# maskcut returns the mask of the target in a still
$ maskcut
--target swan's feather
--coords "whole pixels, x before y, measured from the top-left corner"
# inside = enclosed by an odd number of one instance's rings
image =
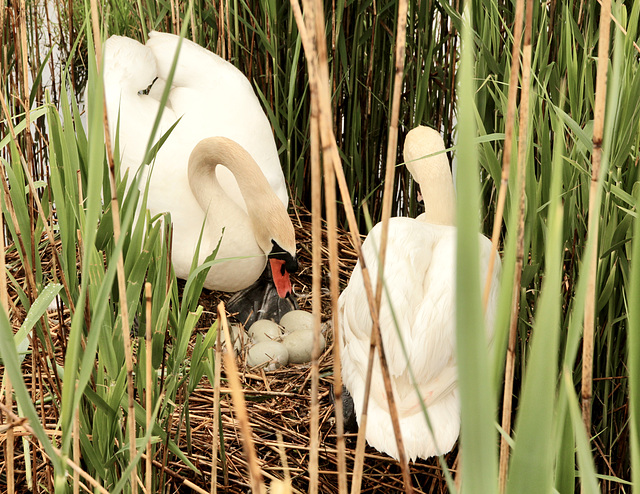
[[[455,352],[455,269],[456,227],[430,224],[410,218],[392,218],[390,222],[385,270],[386,285],[380,311],[380,324],[383,343],[392,380],[407,456],[413,460],[418,457],[424,458],[449,451],[456,441],[460,425]],[[362,413],[364,385],[372,325],[365,294],[361,268],[358,262],[347,287],[340,296],[339,305],[342,328],[342,352],[343,382],[353,396],[358,419]],[[398,457],[378,358],[376,352],[366,437],[370,445],[394,457]],[[363,245],[363,254],[375,288],[381,228],[379,223],[372,229]],[[398,333],[402,338],[416,381],[436,434],[435,442],[431,436],[412,382]],[[485,236],[479,236],[484,256],[491,247]],[[494,289],[491,304],[498,293]],[[488,327],[492,327],[492,320],[487,320]],[[482,267],[486,273],[486,261]]]
[[[234,66],[217,55],[186,39],[181,44],[179,60],[173,79],[169,98],[171,107],[177,117],[182,116],[181,126],[189,131],[185,145],[193,146],[202,139],[211,136],[224,136],[235,141],[248,151],[257,162],[271,186],[286,207],[288,203],[288,195],[270,123],[248,79]],[[160,84],[167,79],[174,54],[178,45],[179,37],[171,34],[152,32],[146,45],[156,57]],[[244,207],[244,202],[233,177],[227,170],[220,167],[217,173],[222,186],[237,203]]]

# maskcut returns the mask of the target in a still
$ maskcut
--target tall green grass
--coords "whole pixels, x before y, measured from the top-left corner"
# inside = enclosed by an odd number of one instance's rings
[[[514,143],[513,164],[519,146],[524,146],[525,204],[522,277],[517,322],[513,431],[501,431],[498,422],[519,216],[515,164],[507,183],[500,184],[512,48],[515,3],[493,0],[472,1],[468,19],[446,1],[410,1],[399,142],[410,128],[422,123],[441,129],[457,160],[461,233],[491,232],[499,188],[508,187],[505,216],[500,238],[503,257],[503,287],[492,354],[478,348],[482,339],[463,338],[461,376],[463,412],[462,452],[462,490],[496,492],[499,435],[507,436],[512,447],[507,486],[508,492],[573,492],[579,484],[586,491],[629,492],[640,471],[638,299],[639,295],[638,176],[640,141],[639,1],[614,3],[604,139],[605,172],[602,177],[598,236],[591,244],[597,255],[592,425],[585,431],[580,418],[581,345],[586,289],[588,221],[600,8],[598,2],[533,2],[529,131]],[[117,257],[122,254],[128,283],[126,299],[134,341],[151,323],[153,369],[146,369],[144,343],[137,344],[136,394],[153,394],[154,418],[148,425],[141,405],[136,405],[138,448],[151,437],[155,447],[189,465],[188,453],[177,446],[176,422],[189,428],[189,397],[203,374],[213,379],[212,347],[215,328],[197,338],[190,361],[186,350],[201,312],[197,300],[202,280],[196,279],[181,300],[168,263],[165,222],[135,220],[137,189],[117,186],[122,226],[129,234],[114,242],[111,207],[100,199],[110,197],[102,127],[100,91],[91,91],[89,120],[84,131],[77,103],[87,76],[93,90],[98,88],[85,6],[81,1],[59,11],[62,27],[53,29],[33,3],[26,6],[30,61],[31,87],[23,83],[18,1],[2,21],[1,90],[6,106],[0,119],[0,153],[8,187],[2,191],[2,209],[15,265],[6,266],[15,308],[0,318],[0,353],[21,411],[49,457],[59,492],[67,490],[76,419],[82,468],[109,491],[128,490],[127,393],[121,305],[115,283]],[[364,206],[376,221],[380,216],[392,87],[397,2],[337,2],[325,4],[334,130],[361,233],[365,233]],[[220,19],[218,6],[195,1],[187,37],[227,57],[250,78],[271,119],[285,175],[296,203],[311,206],[309,162],[309,88],[304,51],[289,3],[237,1],[223,4],[227,17]],[[177,31],[186,24],[186,6],[179,4],[178,17],[172,18],[172,2],[166,0],[108,1],[100,5],[103,34],[125,34],[143,41],[149,30]],[[11,343],[33,334],[31,362],[41,357],[47,371],[37,384],[54,403],[59,435],[55,441],[45,434],[39,400],[24,384],[18,352]],[[52,62],[34,34],[39,26],[58,40],[70,63],[68,73],[45,93],[41,67]],[[397,167],[393,209],[397,213],[415,215],[419,209],[412,184],[402,167]],[[56,291],[73,316],[61,342],[55,339],[43,309]],[[478,293],[469,292],[471,310],[459,316],[479,321]],[[151,321],[147,321],[143,285],[152,283]],[[471,243],[464,242],[459,253],[461,261],[472,258]],[[150,390],[143,385],[148,372],[156,385]],[[175,408],[179,392],[185,397],[184,408]],[[156,477],[153,488],[160,490],[163,479]],[[44,265],[55,248],[58,257]],[[23,327],[14,338],[12,325]],[[49,242],[49,227],[58,243]]]

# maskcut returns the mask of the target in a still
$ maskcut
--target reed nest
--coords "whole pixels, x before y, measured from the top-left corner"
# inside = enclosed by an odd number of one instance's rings
[[[311,368],[309,364],[292,365],[270,372],[248,368],[241,354],[237,362],[258,461],[266,482],[291,476],[292,492],[307,492],[309,480],[311,381]],[[183,409],[185,404],[179,400],[171,422],[172,433],[179,447],[197,468],[197,473],[175,458],[164,462],[160,454],[154,460],[156,475],[163,475],[166,492],[210,492],[214,435],[214,388],[204,377],[189,398],[189,428],[185,428]],[[319,360],[320,445],[319,450],[319,491],[325,493],[338,492],[338,467],[334,407],[332,400],[333,366],[332,347],[334,343],[329,324],[324,324],[327,348]],[[217,492],[244,493],[251,491],[247,460],[243,451],[241,434],[223,369],[220,403],[223,453],[217,463]],[[301,309],[311,310],[312,259],[311,213],[297,206],[291,216],[296,229],[300,269],[292,281]],[[397,461],[366,446],[361,492],[403,492],[404,488],[401,471]],[[434,493],[446,492],[446,484],[436,458],[410,464],[414,492]],[[345,286],[358,258],[347,233],[340,230],[338,234],[339,268],[340,286]],[[199,299],[204,311],[197,329],[205,333],[215,319],[217,303],[228,298],[228,294],[205,291]],[[330,321],[330,295],[327,288],[329,272],[326,247],[326,225],[323,223],[323,276],[322,321]],[[43,400],[38,406],[46,429],[55,435],[57,412],[53,400]],[[21,443],[16,441],[16,492],[26,491],[25,469]],[[50,375],[47,369],[33,367],[33,362],[45,360],[26,358],[22,367],[28,388],[35,390],[33,375]],[[52,485],[53,470],[45,459],[36,464],[36,477],[41,486]],[[346,466],[350,480],[355,458],[356,433],[346,435]],[[16,331],[25,316],[15,293],[10,291],[13,309],[13,324]],[[53,331],[54,344],[61,366],[65,343],[63,331]],[[6,427],[0,433],[0,469],[4,466],[3,444],[6,439]],[[455,449],[446,459],[450,466],[456,458]],[[18,283],[24,274],[15,272]],[[69,323],[69,313],[65,310],[65,323]],[[8,266],[12,263],[9,251]],[[14,431],[21,434],[19,425]]]

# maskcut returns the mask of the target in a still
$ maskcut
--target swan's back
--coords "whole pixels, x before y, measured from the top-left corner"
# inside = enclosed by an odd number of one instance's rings
[[[453,226],[435,225],[409,218],[392,218],[389,223],[389,232],[385,270],[386,285],[380,308],[380,328],[394,391],[406,453],[409,459],[423,458],[450,451],[459,436],[460,417],[455,348],[455,260],[457,228]],[[352,396],[359,422],[364,398],[364,385],[372,325],[359,262],[352,274],[348,285],[340,297],[339,304],[342,332],[342,374],[344,384]],[[379,363],[376,352],[366,435],[367,443],[397,459],[398,455]],[[377,224],[370,232],[362,247],[365,260],[374,285],[378,267],[377,254],[380,244],[381,224]],[[398,333],[402,336],[410,365],[435,432],[435,441],[431,436],[412,382]],[[486,237],[479,235],[482,280],[486,275],[491,244]],[[500,268],[498,261],[488,307],[493,308],[497,301],[497,279]],[[488,340],[492,337],[494,310],[488,310],[486,320]]]
[[[152,52],[144,45],[135,40],[120,36],[111,36],[105,43],[103,48],[104,56],[103,73],[104,77],[105,101],[110,130],[111,144],[114,148],[117,137],[119,144],[119,153],[122,175],[129,169],[129,183],[142,163],[156,116],[160,108],[159,102],[144,92],[153,82],[157,76],[156,60]],[[170,108],[165,108],[155,138],[156,142],[177,118]]]
[[[180,52],[178,64],[172,82],[172,86],[202,90],[218,87],[223,91],[239,93],[246,90],[253,90],[248,80],[241,71],[218,55],[187,39],[183,39]],[[155,56],[159,74],[164,80],[169,73],[175,53],[178,46],[179,36],[173,34],[151,31],[146,45]],[[236,90],[236,85],[241,88]]]
[[[193,148],[204,138],[219,136],[231,138],[250,153],[281,202],[286,206],[288,198],[276,147],[270,125],[248,81],[236,68],[194,43],[184,39],[175,79],[177,85],[173,85],[155,138],[156,142],[179,120],[149,166],[150,174],[147,206],[152,216],[169,211],[173,224],[173,240],[172,259],[176,275],[185,279],[189,274],[194,252],[206,217],[206,227],[203,231],[199,263],[214,250],[224,228],[225,233],[217,258],[234,258],[211,269],[205,284],[206,288],[230,291],[246,288],[260,276],[266,262],[265,253],[257,244],[244,200],[235,178],[227,168],[219,166],[215,169],[219,185],[200,198],[205,210],[195,197],[188,180],[188,161]],[[141,165],[160,104],[160,95],[175,53],[178,37],[166,34],[152,33],[147,46],[128,38],[113,36],[105,44],[105,59],[104,74],[106,104],[113,146],[116,138],[116,124],[119,120],[119,153],[122,163],[122,173],[129,169],[129,180]]]
[[[457,374],[455,306],[457,229],[455,225],[455,192],[442,137],[436,130],[421,126],[409,131],[405,141],[405,162],[413,177],[419,183],[425,203],[425,213],[418,218],[391,218],[384,272],[385,285],[379,315],[381,336],[387,359],[407,457],[412,460],[418,457],[425,458],[450,451],[456,442],[460,427],[460,408],[457,384]],[[358,263],[339,301],[342,351],[343,383],[352,396],[358,422],[362,414],[369,345],[372,327],[361,269]],[[374,365],[366,435],[367,442],[378,450],[399,458],[379,363],[377,356]],[[378,267],[377,254],[380,245],[381,223],[372,229],[362,247],[364,258],[375,285]],[[498,259],[492,275],[492,285],[485,318],[488,343],[492,339],[495,311],[497,303],[500,263]],[[480,279],[486,279],[492,246],[487,238],[479,234]],[[421,406],[426,408],[433,430],[432,436]]]
[[[234,140],[249,152],[260,167],[272,188],[284,204],[288,206],[288,194],[273,134],[270,123],[248,79],[234,66],[217,55],[188,40],[183,39],[178,62],[172,83],[169,104],[176,115],[182,119],[176,130],[180,131],[185,145],[193,147],[202,139],[213,136],[222,136]],[[146,45],[156,57],[161,88],[162,81],[167,79],[178,43],[179,37],[171,34],[152,32]],[[236,202],[246,209],[234,179],[228,171],[220,167],[217,173],[222,185]]]
[[[455,420],[457,408],[453,352],[455,348],[455,323],[452,305],[454,300],[455,228],[431,225],[408,218],[391,218],[389,225],[389,236],[385,274],[386,283],[380,310],[381,333],[391,376],[407,453],[410,459],[430,456],[436,453],[436,447],[430,439],[419,401],[412,385],[405,355],[398,337],[399,332],[408,355],[408,359],[424,398],[432,421],[437,422],[437,438],[440,451],[448,451],[456,440],[459,423]],[[372,325],[365,294],[360,264],[354,270],[348,285],[340,297],[340,310],[343,345],[342,351],[343,381],[353,398],[359,421],[364,399],[364,385]],[[369,407],[369,417],[366,436],[370,445],[394,457],[398,457],[378,358],[376,354]],[[378,267],[377,254],[380,244],[381,224],[372,229],[363,245],[363,254],[374,284]]]

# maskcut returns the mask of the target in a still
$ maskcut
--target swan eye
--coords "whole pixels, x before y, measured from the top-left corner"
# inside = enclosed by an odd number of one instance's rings
[[[273,247],[271,251],[268,255],[268,258],[273,259],[277,259],[283,261],[281,268],[282,274],[284,274],[285,270],[290,273],[297,271],[298,265],[297,259],[284,249],[279,246],[273,239],[272,241]]]
[[[154,83],[157,81],[158,77],[153,78],[155,79],[149,85],[146,89],[139,90],[137,94],[140,96],[143,95],[148,95]]]

